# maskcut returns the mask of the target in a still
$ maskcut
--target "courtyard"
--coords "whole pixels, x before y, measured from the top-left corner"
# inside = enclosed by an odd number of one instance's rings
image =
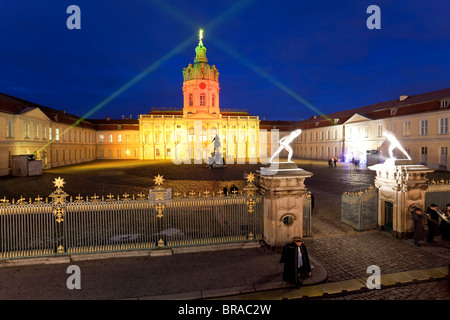
[[[41,297],[47,298],[64,297],[68,299],[112,299],[182,293],[197,290],[210,290],[281,281],[282,268],[279,263],[280,251],[263,248],[186,254],[163,257],[95,260],[76,262],[84,271],[86,279],[84,290],[77,292],[61,289],[59,283],[65,282],[65,271],[58,265],[27,266],[3,269],[1,277],[7,288],[14,286],[14,290],[0,291],[0,296],[6,299],[17,299]],[[308,189],[314,194],[315,202],[312,218],[312,236],[304,239],[310,254],[324,266],[328,273],[327,283],[367,277],[367,266],[378,265],[384,274],[447,266],[450,262],[450,246],[448,242],[438,240],[437,244],[426,244],[419,248],[414,246],[411,239],[396,239],[388,232],[373,230],[360,232],[341,222],[341,196],[343,192],[358,192],[373,186],[374,172],[363,166],[355,166],[350,163],[339,163],[331,169],[326,161],[312,160],[295,160],[298,166],[314,174],[304,182]],[[175,165],[170,161],[96,161],[88,163],[45,170],[42,176],[30,177],[0,177],[0,196],[8,198],[34,198],[38,195],[45,197],[54,191],[53,178],[62,177],[66,182],[64,189],[70,196],[83,195],[134,194],[147,191],[155,186],[154,177],[159,174],[164,177],[164,187],[182,192],[197,191],[214,191],[235,184],[240,189],[246,185],[245,175],[260,169],[261,164],[230,165],[221,169],[210,169],[203,165]],[[349,296],[350,299],[447,299],[443,289],[446,279],[407,286],[382,290],[375,294],[370,292],[359,295]],[[434,172],[428,175],[430,180],[448,179],[450,175],[446,172]],[[37,276],[20,280],[12,274],[27,274],[31,272]],[[47,278],[44,289],[37,282]],[[57,282],[53,277],[57,268],[59,277]],[[35,290],[46,292],[42,296]]]

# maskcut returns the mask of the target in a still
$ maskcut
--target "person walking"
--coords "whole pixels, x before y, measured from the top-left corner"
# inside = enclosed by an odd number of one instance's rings
[[[286,244],[283,248],[282,255],[279,263],[284,263],[283,276],[283,281],[294,284],[298,289],[300,286],[301,280],[309,276],[312,270],[310,264],[308,252],[306,247],[301,237],[294,237],[291,243]]]
[[[437,231],[439,224],[439,216],[437,212],[438,208],[436,204],[432,203],[428,208],[426,213],[427,215],[428,230],[427,241],[429,243],[435,243],[434,238],[437,232]]]
[[[421,246],[420,241],[425,239],[425,232],[424,223],[425,215],[420,208],[416,207],[412,212],[412,218],[414,222],[414,235],[413,237],[414,241],[414,245],[419,246]]]

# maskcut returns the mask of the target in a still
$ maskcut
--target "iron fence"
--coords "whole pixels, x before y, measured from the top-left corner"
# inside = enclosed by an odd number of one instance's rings
[[[162,180],[158,181],[158,186],[147,195],[130,196],[125,193],[122,198],[109,195],[100,199],[97,195],[84,199],[79,195],[75,201],[66,199],[70,196],[63,191],[63,179],[58,178],[54,181],[56,189],[50,196],[52,200],[29,202],[22,200],[10,203],[4,198],[0,206],[0,259],[69,254],[95,253],[113,251],[151,249],[186,246],[218,244],[247,241],[258,241],[263,239],[263,198],[251,181],[241,192],[226,196],[220,192],[210,195],[208,191],[199,194],[192,192],[188,195],[175,193],[173,198],[165,196],[171,191],[161,188]]]

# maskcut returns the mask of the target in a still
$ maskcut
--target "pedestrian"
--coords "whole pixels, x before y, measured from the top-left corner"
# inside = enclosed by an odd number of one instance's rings
[[[427,238],[427,242],[430,243],[434,243],[437,241],[434,241],[434,236],[436,235],[439,224],[439,216],[437,212],[438,208],[436,204],[432,203],[428,208],[426,213],[427,215],[428,233]]]
[[[331,157],[328,161],[329,167],[333,167],[332,161]]]
[[[450,241],[450,225],[449,221],[450,215],[450,204],[447,204],[446,206],[446,210],[447,211],[443,212],[443,217],[441,218],[440,229],[442,237],[442,240],[449,241]]]
[[[226,186],[223,188],[223,192],[224,196],[227,196],[228,194],[228,190]]]
[[[425,239],[425,235],[424,220],[425,216],[420,208],[416,207],[415,207],[411,213],[412,213],[412,218],[414,222],[414,235],[413,237],[414,241],[414,245],[419,246],[421,246],[420,241]]]
[[[333,161],[334,165],[334,167],[336,167],[337,161],[337,157],[334,157]]]
[[[305,245],[300,237],[294,237],[291,243],[286,244],[283,248],[282,255],[279,263],[284,263],[283,274],[283,281],[294,284],[298,289],[300,286],[301,280],[309,276],[311,272],[311,267],[308,253],[307,249]]]

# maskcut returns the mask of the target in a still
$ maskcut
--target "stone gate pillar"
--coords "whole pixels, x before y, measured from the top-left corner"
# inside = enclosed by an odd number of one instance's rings
[[[425,210],[425,193],[428,187],[428,182],[425,174],[434,171],[423,165],[414,165],[411,160],[404,160],[388,159],[382,164],[377,164],[369,167],[369,169],[376,171],[375,185],[378,189],[378,217],[377,228],[382,229],[392,229],[393,235],[397,238],[407,238],[411,236],[414,228],[410,213],[410,210],[413,205]]]
[[[264,196],[264,212],[263,216],[264,230],[264,239],[267,244],[274,247],[283,245],[291,241],[294,236],[303,236],[303,200],[306,194],[307,190],[304,184],[305,179],[312,176],[313,174],[298,167],[293,163],[276,163],[269,167],[262,167],[257,180],[257,185]]]

